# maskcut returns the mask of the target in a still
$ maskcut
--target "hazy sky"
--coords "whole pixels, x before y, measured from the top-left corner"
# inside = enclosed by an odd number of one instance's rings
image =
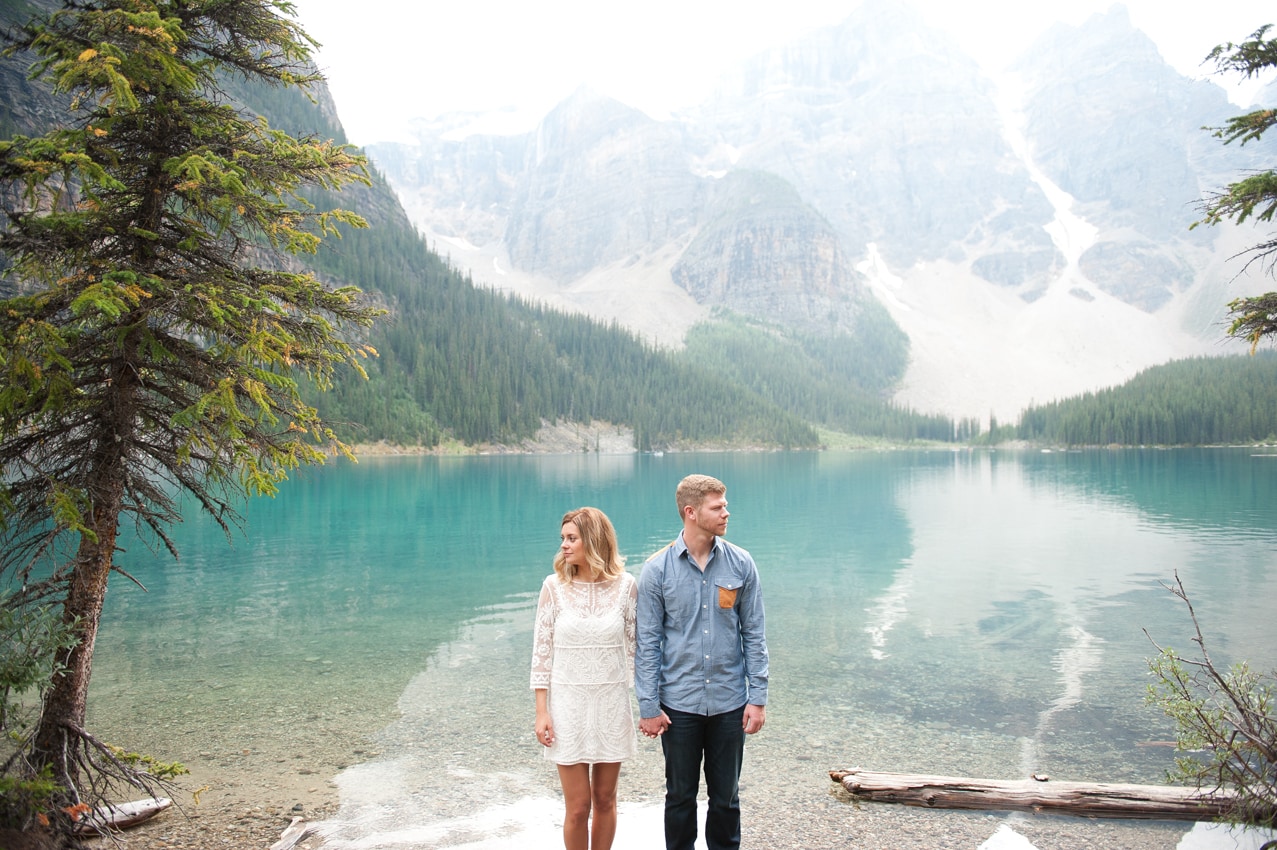
[[[670,0],[618,3],[595,0],[294,0],[298,17],[309,34],[322,43],[318,56],[351,141],[361,145],[398,137],[408,116],[434,117],[452,111],[516,110],[510,123],[524,131],[582,83],[657,117],[704,99],[720,75],[737,62],[768,47],[779,46],[812,29],[842,22],[861,0]],[[918,0],[912,3],[932,25],[950,31],[966,50],[989,69],[999,69],[1053,22],[1075,25],[1113,5],[1105,0]],[[1257,0],[1127,0],[1131,21],[1157,43],[1164,58],[1182,74],[1206,76],[1201,60],[1217,43],[1242,40],[1262,24],[1277,21],[1277,8]],[[1249,100],[1250,87],[1232,96]]]

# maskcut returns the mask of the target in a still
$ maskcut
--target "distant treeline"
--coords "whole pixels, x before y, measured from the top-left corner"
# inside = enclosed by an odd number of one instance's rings
[[[1176,361],[1144,370],[1124,385],[1031,408],[1023,414],[1014,435],[1022,440],[1063,445],[1215,445],[1277,440],[1277,352],[1263,352],[1253,356],[1203,357]]]
[[[860,318],[856,335],[815,336],[768,327],[737,316],[727,316],[695,327],[688,335],[685,356],[695,363],[712,366],[716,373],[729,376],[774,403],[812,423],[847,434],[871,436],[898,441],[922,440],[954,441],[956,427],[950,416],[921,414],[888,401],[908,365],[908,338],[877,303],[869,301]]]

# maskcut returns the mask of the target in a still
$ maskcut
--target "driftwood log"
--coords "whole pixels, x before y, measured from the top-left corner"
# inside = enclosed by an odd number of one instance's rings
[[[89,835],[98,834],[106,830],[123,830],[144,822],[170,807],[173,802],[168,798],[156,798],[152,797],[130,802],[102,805],[88,812],[76,825],[75,832],[81,835]]]
[[[1232,800],[1225,792],[1204,792],[1183,787],[1053,781],[1045,778],[1007,781],[866,771],[857,769],[830,770],[830,777],[854,797],[862,800],[937,808],[1027,811],[1037,813],[1114,818],[1185,820],[1211,820],[1217,818]]]

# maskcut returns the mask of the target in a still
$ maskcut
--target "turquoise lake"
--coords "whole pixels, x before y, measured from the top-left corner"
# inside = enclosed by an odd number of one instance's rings
[[[114,577],[97,647],[90,715],[152,723],[163,746],[180,748],[183,734],[214,725],[226,746],[291,748],[300,720],[314,733],[368,723],[371,744],[340,764],[343,809],[371,783],[380,795],[429,798],[432,787],[402,785],[404,774],[427,769],[453,777],[435,789],[459,808],[476,805],[467,777],[501,764],[513,797],[553,793],[553,774],[533,750],[528,669],[534,596],[558,546],[559,518],[569,508],[594,504],[612,517],[631,571],[678,532],[673,487],[687,472],[711,473],[726,482],[732,516],[727,538],[753,552],[763,580],[772,675],[768,728],[750,744],[744,788],[811,786],[823,795],[833,766],[1012,779],[1040,771],[1065,780],[1160,783],[1172,759],[1170,723],[1144,701],[1151,640],[1190,650],[1191,622],[1161,583],[1183,579],[1217,662],[1244,659],[1267,671],[1277,664],[1277,456],[1271,450],[1240,448],[1166,451],[798,453],[369,458],[296,473],[275,499],[256,499],[245,508],[245,533],[228,540],[214,524],[197,515],[175,530],[181,561],[156,556],[135,541],[118,560],[148,591]],[[622,797],[659,800],[655,758],[634,768]],[[452,815],[404,803],[389,817],[398,823]],[[446,747],[425,745],[440,730],[449,735]],[[424,837],[400,846],[442,846]]]

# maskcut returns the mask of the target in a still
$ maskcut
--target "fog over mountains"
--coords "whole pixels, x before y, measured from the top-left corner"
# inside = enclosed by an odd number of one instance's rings
[[[418,123],[416,145],[380,144],[368,148],[420,231],[478,284],[505,289],[621,323],[664,345],[680,345],[687,329],[720,308],[819,334],[852,331],[870,299],[880,302],[911,339],[911,363],[896,398],[922,411],[1013,420],[1024,406],[1120,382],[1147,366],[1184,356],[1245,350],[1223,342],[1225,304],[1234,296],[1271,290],[1273,281],[1234,256],[1260,237],[1250,226],[1189,229],[1202,196],[1273,160],[1274,145],[1224,146],[1204,130],[1239,112],[1220,87],[1175,73],[1119,6],[1075,28],[1058,26],[1027,48],[1007,79],[991,80],[942,33],[896,2],[863,3],[844,23],[753,58],[698,107],[665,122],[583,89],[558,106],[528,135],[500,136],[467,133],[475,115]]]

